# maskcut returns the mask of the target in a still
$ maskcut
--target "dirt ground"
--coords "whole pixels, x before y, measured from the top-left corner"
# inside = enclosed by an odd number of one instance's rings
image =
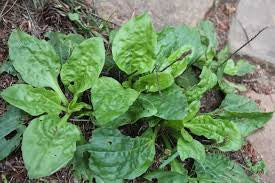
[[[86,34],[85,29],[78,24],[70,21],[65,14],[75,10],[70,3],[63,3],[72,1],[68,1],[53,0],[51,4],[47,4],[43,6],[33,7],[33,0],[8,0],[0,2],[0,64],[6,61],[8,54],[7,41],[11,30],[18,27],[22,30],[30,33],[38,37],[43,38],[44,33],[50,31],[59,31],[67,33],[69,32]],[[0,183],[4,177],[11,183],[43,182],[62,183],[70,183],[77,182],[73,177],[72,173],[69,167],[65,168],[51,176],[37,181],[32,181],[27,179],[27,173],[24,167],[20,149],[18,149],[7,158],[0,162]],[[214,22],[217,30],[219,41],[219,49],[227,44],[227,39],[231,18],[235,14],[236,8],[237,0],[223,0],[217,4],[206,14],[205,18]],[[241,83],[246,85],[248,90],[252,90],[258,93],[271,93],[275,88],[274,82],[270,84],[266,78],[274,77],[274,68],[268,65],[263,65],[255,59],[251,58],[246,58],[250,61],[257,63],[257,72],[248,76],[229,79],[237,83]],[[96,15],[92,8],[80,2],[77,11],[85,13],[95,14],[89,18],[82,17],[86,27],[95,35],[100,34],[107,39],[109,29],[105,28],[98,28],[102,22]],[[256,163],[261,159],[259,155],[251,145],[247,144],[238,152],[227,154],[233,159],[237,161],[246,168],[245,159],[249,159],[252,163]],[[6,73],[0,74],[0,91],[11,85],[17,81],[16,77]],[[222,98],[219,93],[211,92],[204,97],[202,104],[206,111],[206,102],[210,102],[213,106],[218,105]],[[86,135],[90,135],[92,127],[88,125],[80,126]],[[0,98],[0,115],[4,113],[6,109],[6,103]],[[133,183],[144,182],[142,179],[138,181],[129,181]],[[90,5],[89,1],[85,1]],[[140,126],[136,128],[142,128]]]

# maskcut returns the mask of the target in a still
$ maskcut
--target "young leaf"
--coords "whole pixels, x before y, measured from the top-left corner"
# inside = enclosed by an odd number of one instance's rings
[[[154,179],[158,179],[158,183],[187,183],[188,181],[188,176],[186,175],[181,174],[176,172],[168,171],[154,171],[156,172],[152,172],[144,176],[144,178],[150,181],[153,181]]]
[[[165,90],[162,91],[161,94],[157,93],[141,94],[142,97],[146,99],[154,105],[158,112],[154,115],[156,116],[163,119],[170,120],[179,120],[183,119],[186,115],[187,111],[186,110],[187,106],[187,102],[186,98],[181,89],[181,88],[176,85],[174,85],[169,88]]]
[[[46,32],[46,37],[50,39],[49,40],[48,42],[52,45],[59,57],[62,64],[64,64],[70,56],[75,47],[85,40],[84,39],[83,36],[82,36],[78,34],[68,34],[68,35],[58,32],[48,32],[47,34]]]
[[[3,116],[0,117],[0,161],[7,157],[10,153],[18,147],[21,141],[23,132],[24,132],[25,126],[23,125],[21,120],[22,116],[22,111],[12,106],[8,106],[7,112],[5,112]],[[6,136],[16,130],[17,134],[12,138],[8,140],[4,137]]]
[[[31,122],[24,133],[23,137],[22,146],[22,150],[25,167],[27,168],[28,172],[28,176],[31,178],[37,178],[51,175],[63,167],[73,158],[76,148],[76,142],[81,138],[81,133],[77,126],[65,122],[61,120],[58,116],[52,115],[45,115],[31,121]]]
[[[124,89],[117,80],[107,77],[100,77],[96,82],[92,89],[92,93],[91,96],[92,102],[94,109],[94,114],[96,118],[96,124],[100,126],[108,126],[108,123],[114,120],[121,115],[125,113],[138,97],[139,93],[136,91],[132,89],[128,88],[129,89]]]
[[[59,114],[63,109],[63,111],[67,110],[65,108],[61,106],[61,102],[59,97],[58,96],[54,91],[45,89],[46,88],[33,88],[32,86],[25,84],[16,84],[12,86],[11,86],[6,89],[1,93],[1,97],[9,103],[19,108],[32,115],[33,116],[37,116],[46,112],[46,113],[50,113]]]
[[[67,62],[63,66],[61,72],[61,79],[63,83],[67,86],[70,91],[76,94],[83,92],[88,89],[92,87],[99,76],[102,70],[104,64],[105,58],[105,50],[102,38],[97,37],[86,40],[74,48],[71,56]]]
[[[248,177],[242,167],[233,161],[232,161],[222,154],[207,154],[206,159],[204,163],[199,162],[195,162],[195,168],[197,176],[197,180],[198,182],[225,183],[255,183],[252,179]]]
[[[155,72],[157,73],[152,73],[141,77],[134,83],[133,88],[138,91],[140,92],[145,91],[152,92],[156,92],[165,89],[169,87],[174,83],[174,79],[172,75],[169,73],[161,73]]]
[[[43,40],[40,40],[25,33],[17,30],[12,32],[12,33],[9,39],[8,46],[9,44],[9,56],[12,62],[14,67],[20,74],[25,82],[35,87],[50,87],[55,90],[59,90],[57,79],[61,66],[60,61],[52,46],[47,42]]]
[[[128,75],[133,73],[140,74],[148,72],[152,70],[154,66],[156,57],[156,51],[157,37],[153,27],[152,23],[148,14],[144,14],[134,18],[130,20],[120,28],[115,37],[113,41],[112,53],[113,53],[114,60],[119,68],[123,71],[127,73]]]
[[[243,76],[249,73],[250,73],[254,72],[255,68],[255,66],[250,64],[247,61],[243,60],[239,60],[236,65],[235,62],[231,59],[227,61],[224,69],[224,73],[232,76],[238,75],[236,76]]]
[[[100,177],[111,181],[119,179],[133,179],[139,176],[145,172],[149,168],[152,163],[154,159],[155,151],[155,137],[151,129],[147,130],[141,137],[132,138],[122,135],[119,130],[115,129],[109,129],[99,128],[94,131],[91,139],[89,142],[89,148],[88,152],[90,153],[89,167],[95,174]]]
[[[202,144],[198,141],[193,139],[191,142],[189,142],[182,138],[179,138],[177,144],[177,151],[179,154],[182,161],[183,161],[188,158],[192,158],[200,162],[203,162],[205,159],[205,149],[203,144]]]
[[[123,125],[127,124],[131,124],[136,122],[137,121],[142,118],[154,116],[157,112],[157,110],[151,102],[141,96],[139,96],[137,100],[134,103],[134,104],[129,107],[128,111],[120,116],[114,120],[112,122],[108,123],[108,127],[111,128],[116,128]]]
[[[216,85],[217,81],[217,77],[211,70],[206,67],[203,67],[203,69],[200,75],[200,79],[201,79],[199,83],[198,84],[194,86],[186,92],[186,97],[187,95],[188,101],[190,101],[191,102],[195,100],[199,100],[205,92],[211,89]]]

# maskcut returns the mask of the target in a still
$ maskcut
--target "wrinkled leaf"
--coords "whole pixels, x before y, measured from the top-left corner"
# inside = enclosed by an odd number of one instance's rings
[[[20,74],[24,81],[30,84],[35,87],[50,87],[54,89],[54,90],[58,90],[59,88],[57,80],[61,66],[60,61],[53,47],[47,42],[43,40],[40,40],[25,33],[20,31],[14,30],[9,39],[8,46],[9,44],[9,56],[12,62],[14,67]]]
[[[92,87],[102,71],[105,59],[105,50],[102,38],[97,37],[91,38],[84,41],[82,43],[75,47],[70,58],[63,66],[61,72],[61,79],[63,83],[67,86],[70,91],[77,94],[83,92],[88,89]]]
[[[154,171],[156,172],[152,172],[144,176],[144,178],[148,180],[153,181],[153,179],[158,179],[158,183],[183,183],[188,182],[188,176],[186,175],[181,174],[176,172],[166,171]]]
[[[114,120],[121,115],[125,113],[138,97],[139,93],[138,92],[134,90],[129,88],[125,89],[121,86],[119,82],[112,78],[106,77],[102,77],[97,80],[97,81],[92,89],[92,93],[91,96],[92,102],[94,109],[94,114],[96,118],[97,119],[96,124],[100,126],[108,126],[108,123]]]
[[[133,88],[138,91],[140,92],[145,91],[152,92],[156,92],[165,89],[169,87],[174,83],[174,79],[172,75],[169,73],[152,73],[141,77],[134,83]]]
[[[199,135],[200,136],[202,135],[210,139],[216,140],[218,143],[222,143],[224,140],[224,135],[223,124],[218,120],[214,120],[211,116],[207,115],[202,115],[196,117],[192,120],[188,122],[184,123],[184,127],[189,128],[193,134]]]
[[[157,110],[152,103],[143,97],[141,96],[140,95],[136,101],[135,101],[133,105],[129,107],[128,111],[120,116],[114,120],[112,122],[108,123],[108,127],[116,128],[123,125],[127,124],[131,124],[136,122],[137,121],[142,118],[149,117],[150,117],[156,114],[157,112]]]
[[[50,39],[49,40],[48,42],[52,45],[59,57],[62,64],[63,64],[67,61],[71,54],[74,48],[82,42],[84,41],[84,37],[78,34],[68,34],[68,35],[58,32],[48,32],[47,34],[46,32],[46,37]]]
[[[31,178],[37,178],[51,175],[63,167],[73,158],[76,148],[76,141],[80,140],[80,131],[77,126],[65,122],[61,120],[58,116],[49,115],[45,115],[31,121],[31,122],[24,133],[23,137],[22,146],[22,150],[25,167],[27,168],[28,172],[28,176]]]
[[[163,68],[168,65],[168,58],[169,56],[173,56],[176,52],[180,53],[183,50],[188,48],[188,49],[192,48],[192,54],[184,61],[177,66],[177,64],[175,65],[174,74],[172,75],[176,76],[180,75],[180,73],[184,71],[185,64],[189,64],[194,62],[196,59],[200,57],[203,52],[203,47],[201,43],[200,35],[197,29],[193,28],[190,28],[184,25],[177,27],[165,27],[162,31],[158,33],[157,50],[157,64],[158,68]],[[172,58],[174,57],[170,57],[170,59]]]
[[[240,132],[237,128],[235,124],[230,121],[223,119],[213,119],[211,116],[207,115],[202,115],[196,117],[192,120],[188,122],[184,123],[184,127],[189,128],[193,134],[199,135],[203,135],[209,139],[215,140],[217,143],[216,147],[222,151],[235,151],[240,149],[243,143],[243,140]]]
[[[199,163],[195,162],[195,168],[197,176],[197,182],[214,183],[254,183],[255,181],[248,177],[242,167],[222,154],[208,154],[204,163]]]
[[[255,66],[250,64],[247,61],[243,60],[239,60],[235,65],[235,62],[231,59],[227,61],[224,69],[224,73],[232,76],[238,75],[236,76],[243,76],[249,73],[250,73],[254,72],[255,68]]]
[[[152,70],[154,66],[156,57],[156,53],[155,53],[157,41],[157,37],[153,27],[152,23],[148,14],[144,14],[134,18],[130,20],[120,28],[115,37],[113,41],[112,53],[113,53],[114,60],[119,68],[123,71],[127,73],[128,75],[132,73],[136,72],[136,74],[140,74],[148,72]]]
[[[179,120],[183,119],[186,115],[187,111],[186,110],[187,106],[187,102],[186,98],[181,89],[181,88],[176,85],[174,85],[169,88],[165,90],[162,91],[161,94],[157,93],[143,94],[141,94],[141,96],[151,102],[157,110],[158,112],[154,115],[156,116],[163,119],[170,120]]]
[[[190,101],[199,100],[205,92],[211,89],[216,85],[217,81],[217,77],[211,70],[206,67],[203,67],[203,69],[200,75],[200,79],[201,79],[199,83],[198,84],[194,86],[186,92],[186,97],[187,95],[188,101]]]
[[[202,144],[198,141],[193,139],[191,142],[189,142],[186,140],[182,138],[179,138],[177,144],[177,151],[179,154],[182,161],[183,161],[188,158],[192,158],[200,162],[203,162],[205,158],[205,149],[203,144]]]
[[[5,112],[3,116],[0,117],[0,161],[7,157],[8,155],[18,147],[21,141],[23,132],[24,132],[25,127],[22,123],[22,111],[14,107],[10,106],[8,106],[7,112]],[[10,139],[7,139],[4,137],[8,135],[15,130],[17,133],[14,137]]]
[[[160,71],[172,73],[173,77],[177,77],[183,73],[186,69],[194,53],[192,53],[192,46],[188,45],[185,46],[180,48],[171,54],[162,65],[159,69]]]
[[[90,153],[89,167],[93,171],[95,175],[108,180],[129,179],[133,179],[139,176],[145,172],[153,162],[155,153],[155,137],[151,129],[147,130],[141,137],[132,138],[122,135],[119,130],[115,129],[109,129],[99,128],[93,131],[93,135],[88,144],[89,148],[88,152]]]
[[[11,86],[6,89],[1,93],[1,97],[9,103],[19,108],[32,115],[32,116],[36,116],[45,113],[51,113],[58,114],[63,110],[65,110],[65,108],[61,106],[61,102],[59,97],[58,96],[54,91],[45,89],[46,88],[33,88],[32,86],[25,84],[16,84],[12,86]]]

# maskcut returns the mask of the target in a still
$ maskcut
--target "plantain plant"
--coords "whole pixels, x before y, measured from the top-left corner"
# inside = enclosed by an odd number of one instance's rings
[[[236,151],[240,149],[245,142],[244,138],[263,125],[271,119],[272,113],[262,112],[255,102],[237,94],[238,90],[244,90],[245,86],[237,86],[227,80],[225,76],[241,76],[254,71],[254,66],[243,60],[236,62],[229,57],[229,51],[227,47],[221,51],[217,51],[217,39],[213,24],[208,21],[201,22],[198,26],[192,28],[184,25],[177,27],[165,27],[161,32],[156,32],[148,14],[143,14],[132,19],[111,34],[112,54],[115,65],[127,76],[125,81],[117,81],[113,77],[101,75],[105,60],[105,51],[103,41],[100,37],[85,39],[78,35],[66,35],[59,33],[48,33],[49,41],[40,40],[16,29],[11,35],[9,41],[9,54],[14,68],[19,73],[26,84],[15,84],[1,92],[2,98],[12,105],[23,110],[35,117],[27,127],[23,134],[22,147],[23,158],[29,177],[33,179],[51,175],[71,162],[76,178],[99,182],[121,182],[143,176],[147,180],[158,179],[159,182],[254,182],[240,166],[223,155],[212,153],[217,151],[221,152]],[[91,112],[81,114],[94,116],[93,122],[96,127],[87,143],[77,125],[68,122],[71,116],[87,110]],[[220,106],[215,110],[205,113],[200,112],[202,96],[211,89],[220,89],[225,93],[225,97]],[[125,125],[142,122],[149,124],[145,131],[142,135],[133,138],[122,134],[120,130]],[[153,166],[156,154],[156,143],[164,144],[167,153],[159,166]],[[86,103],[80,100],[83,92],[90,90],[91,103]],[[185,169],[184,162],[188,159],[194,159],[193,169]],[[200,71],[199,77],[194,73],[193,68]],[[69,92],[71,98],[66,97],[63,91]]]

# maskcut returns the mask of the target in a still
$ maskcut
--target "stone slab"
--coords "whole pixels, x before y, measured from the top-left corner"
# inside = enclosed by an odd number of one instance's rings
[[[266,177],[264,177],[265,181],[268,182],[275,182],[275,115],[273,115],[273,118],[263,127],[265,128],[260,129],[255,133],[247,138],[247,139],[253,146],[256,150],[262,157],[266,163],[268,168],[268,173]],[[245,94],[247,96],[254,100],[260,101],[260,107],[265,111],[275,111],[275,95],[274,93],[270,95],[259,94],[255,92],[251,91]]]
[[[143,12],[148,12],[152,16],[155,25],[158,30],[162,27],[166,25],[178,25],[183,23],[194,26],[202,19],[209,9],[213,4],[215,0],[152,0],[94,0],[94,6],[97,12],[100,17],[113,22],[120,25],[125,22],[133,16],[140,14]]]
[[[275,64],[275,0],[240,0],[239,4],[238,4],[236,16],[233,18],[229,34],[229,43],[233,52],[246,42],[264,27],[268,26],[269,28],[259,35],[256,39],[238,53],[245,55],[255,57]]]

